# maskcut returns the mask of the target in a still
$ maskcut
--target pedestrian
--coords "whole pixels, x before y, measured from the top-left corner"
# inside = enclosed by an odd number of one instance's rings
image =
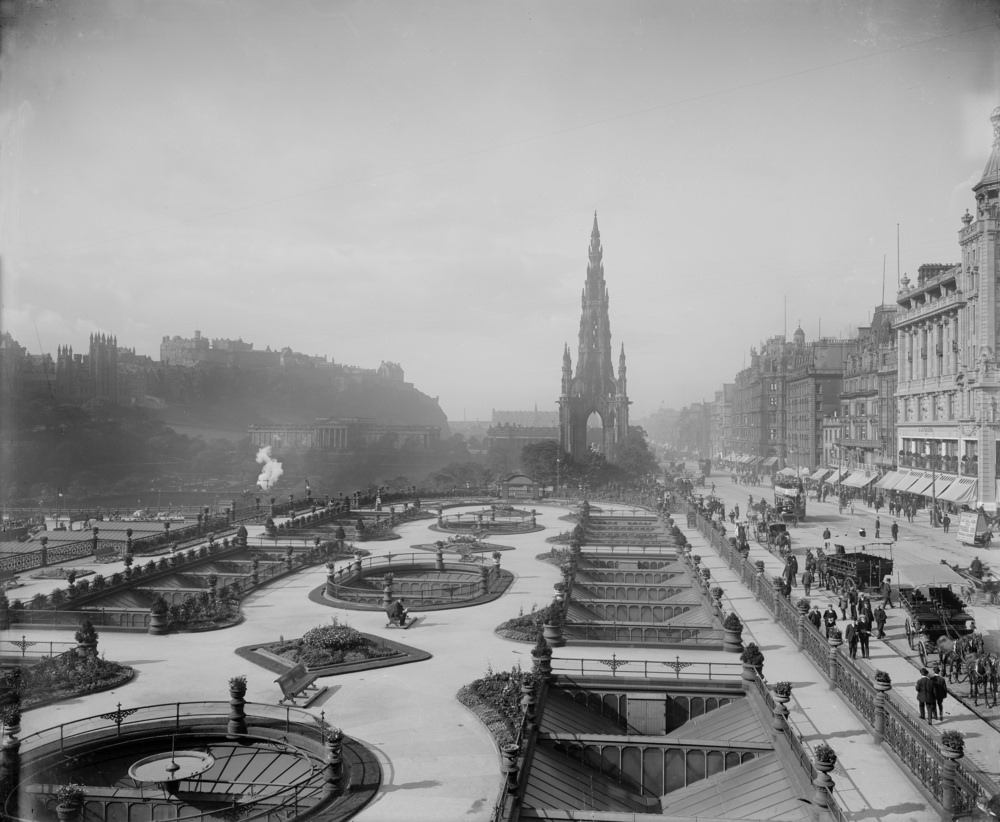
[[[945,512],[942,519],[943,532],[948,534],[951,520],[947,512]]]
[[[869,623],[873,623],[874,615],[869,596],[866,594],[861,596],[861,600],[859,606],[859,612],[863,613],[867,616]]]
[[[856,659],[859,640],[858,629],[853,621],[847,624],[844,633],[844,638],[848,643],[850,659]]]
[[[850,609],[850,618],[853,620],[857,620],[858,612],[858,593],[856,589],[851,589],[848,593],[848,601]]]
[[[816,571],[817,575],[816,578],[817,584],[825,587],[827,583],[826,574],[826,556],[822,548],[817,548]]]
[[[859,614],[856,624],[857,632],[862,654],[862,658],[869,659],[869,643],[871,631],[871,623],[866,614],[863,612]]]
[[[941,674],[941,670],[940,665],[935,665],[933,669],[933,676],[931,677],[933,685],[933,690],[937,712],[937,717],[939,721],[943,721],[943,701],[948,692],[947,683],[946,679]]]
[[[831,535],[830,528],[826,527],[823,532],[822,536],[824,540],[824,549],[829,550]]]
[[[832,629],[836,628],[837,621],[836,612],[832,603],[828,603],[827,609],[823,613],[822,618],[827,639],[829,639]]]
[[[892,541],[896,542],[898,538],[899,527],[897,522],[894,520],[892,524],[890,529],[892,537]]]
[[[813,582],[813,574],[809,567],[807,566],[806,570],[802,573],[801,580],[804,590],[804,594],[807,598],[810,594],[811,587]]]
[[[877,515],[875,523],[875,539],[880,539],[880,519]]]
[[[847,619],[847,615],[846,611],[848,606],[848,598],[845,592],[844,593],[842,589],[838,597],[838,606],[841,612],[841,618],[845,620]]]
[[[887,616],[881,604],[879,604],[874,611],[874,623],[877,629],[877,639],[885,639],[885,625],[887,620]]]
[[[790,553],[788,559],[788,563],[790,567],[790,575],[789,582],[792,587],[796,586],[796,581],[798,574],[798,562],[796,556]],[[788,536],[786,531],[785,537]]]
[[[884,577],[881,588],[881,592],[883,597],[882,606],[889,608],[893,608],[891,597],[892,588],[891,583],[891,577],[887,575]]]
[[[919,707],[920,717],[931,725],[936,713],[936,703],[934,693],[933,683],[929,676],[928,669],[925,667],[920,669],[920,677],[917,681],[915,687]]]
[[[806,618],[818,631],[822,623],[822,614],[820,613],[818,605],[814,605]]]

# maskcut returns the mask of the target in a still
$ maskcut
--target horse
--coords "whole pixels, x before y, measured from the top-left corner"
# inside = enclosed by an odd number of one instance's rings
[[[991,673],[991,669],[995,669],[995,664],[989,654],[979,654],[967,662],[966,669],[970,685],[970,696],[973,700],[975,708],[977,707],[981,689],[984,702],[988,702],[988,692],[986,688],[990,687],[991,676],[995,677],[995,670]]]

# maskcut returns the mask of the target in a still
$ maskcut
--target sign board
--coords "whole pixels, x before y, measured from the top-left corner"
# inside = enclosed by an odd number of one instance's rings
[[[957,539],[960,543],[968,545],[976,545],[976,535],[983,533],[987,528],[985,520],[979,512],[962,512],[960,515]]]

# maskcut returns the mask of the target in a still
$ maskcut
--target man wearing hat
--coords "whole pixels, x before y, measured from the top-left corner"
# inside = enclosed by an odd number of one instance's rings
[[[931,677],[935,701],[936,715],[939,721],[943,721],[943,701],[948,692],[946,679],[941,674],[940,664],[933,667],[933,676]]]
[[[929,676],[928,669],[925,667],[920,670],[920,676],[916,683],[915,688],[919,706],[920,718],[931,724],[936,714],[936,703],[934,692],[933,683]]]

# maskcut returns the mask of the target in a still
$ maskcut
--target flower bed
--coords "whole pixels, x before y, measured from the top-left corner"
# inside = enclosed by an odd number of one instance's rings
[[[8,678],[8,686],[20,693],[20,704],[24,710],[57,701],[117,687],[129,681],[135,675],[132,668],[118,663],[101,659],[97,655],[82,653],[76,649],[72,649],[63,654],[44,659],[36,664],[19,669],[20,674]]]
[[[522,670],[518,664],[509,671],[495,672],[489,667],[485,676],[461,688],[457,695],[457,700],[470,709],[485,726],[498,745],[510,743],[515,740],[521,720],[520,696],[523,682],[535,682],[533,673]]]
[[[546,622],[551,621],[553,615],[561,616],[561,609],[553,604],[503,622],[495,629],[497,634],[507,639],[534,643]]]
[[[258,646],[263,650],[283,657],[294,663],[303,662],[310,670],[338,664],[390,658],[401,655],[399,651],[338,621],[335,617],[330,624],[319,626],[308,631],[301,638]]]

